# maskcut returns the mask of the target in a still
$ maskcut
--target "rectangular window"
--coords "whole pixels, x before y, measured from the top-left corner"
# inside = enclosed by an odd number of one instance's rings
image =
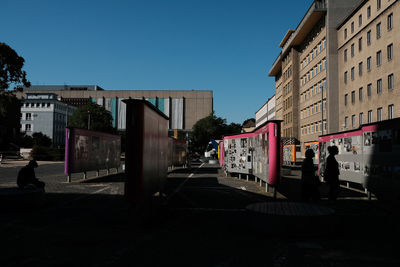
[[[31,124],[25,124],[25,131],[31,131]]]
[[[367,85],[367,96],[369,96],[369,98],[372,94],[372,84],[371,83]]]
[[[394,86],[394,77],[393,73],[391,74],[389,74],[388,77],[388,90],[392,90]]]
[[[362,49],[362,37],[360,37],[358,41],[359,51],[363,50]]]
[[[377,66],[380,66],[381,65],[382,57],[382,53],[380,49],[376,54],[376,60]]]
[[[344,103],[346,107],[348,103],[348,94],[345,94]]]
[[[368,123],[371,123],[372,121],[372,110],[369,110],[368,113]]]
[[[382,108],[378,108],[377,111],[377,121],[382,121]]]
[[[347,39],[347,29],[348,28],[344,29],[344,39]]]
[[[377,9],[378,11],[381,7],[381,0],[377,0]]]
[[[362,101],[363,97],[363,88],[361,88],[363,87],[359,88],[359,101]]]
[[[393,13],[392,13],[388,15],[387,20],[387,29],[390,30],[393,28]]]
[[[353,66],[351,69],[351,80],[354,80],[354,75],[355,77],[354,72],[355,68]]]
[[[379,95],[382,91],[382,79],[378,79],[380,80],[377,80],[377,92]]]
[[[351,33],[355,32],[354,31],[354,22],[351,22]]]
[[[394,117],[394,105],[392,104],[388,106],[388,119],[393,119]]]
[[[324,38],[322,42],[323,47],[325,50],[326,44],[326,39]]]
[[[348,117],[347,116],[345,117],[344,126],[346,128],[348,128]]]
[[[354,115],[352,115],[352,128],[354,128],[356,124],[356,116]]]
[[[351,57],[354,57],[354,42],[351,46]]]
[[[367,33],[367,45],[370,45],[371,43],[371,31],[370,29]]]
[[[391,44],[387,46],[387,57],[388,61],[392,60],[393,58],[393,44]]]
[[[381,23],[378,23],[376,26],[376,37],[378,40],[381,36]]]
[[[26,113],[26,118],[24,118],[28,121],[32,120],[32,114],[30,113]]]
[[[359,18],[359,26],[363,25],[362,24],[362,16],[360,13]]]
[[[367,60],[367,70],[368,72],[371,71],[371,62],[372,58],[370,57],[368,57]]]
[[[359,76],[362,76],[363,70],[363,64],[361,61],[359,64]]]
[[[362,125],[363,123],[363,113],[360,113],[359,116],[359,125]]]
[[[348,71],[344,72],[344,83],[347,84],[347,72]]]
[[[355,91],[352,91],[351,94],[351,101],[353,105],[355,102]]]
[[[368,6],[367,9],[367,18],[370,18],[371,14],[371,6]]]

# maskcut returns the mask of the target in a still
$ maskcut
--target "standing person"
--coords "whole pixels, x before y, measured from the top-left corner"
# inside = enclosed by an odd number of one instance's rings
[[[314,151],[311,149],[307,149],[305,153],[306,158],[305,159],[302,164],[301,171],[302,171],[301,184],[302,201],[307,201],[311,200],[313,201],[317,201],[320,199],[320,195],[318,189],[319,183],[319,179],[315,174],[316,169],[314,165],[313,159],[315,155]]]
[[[38,180],[35,175],[35,170],[33,170],[39,166],[35,160],[31,160],[28,164],[20,170],[18,174],[17,181],[18,187],[22,189],[26,188],[27,185],[33,185],[36,187],[44,190],[45,184],[44,182]]]
[[[328,149],[329,156],[327,158],[326,163],[326,167],[324,173],[324,178],[327,183],[328,183],[329,187],[329,200],[332,201],[336,201],[337,197],[339,193],[340,186],[339,181],[339,166],[337,160],[335,159],[335,155],[337,155],[339,151],[337,146],[329,146]]]

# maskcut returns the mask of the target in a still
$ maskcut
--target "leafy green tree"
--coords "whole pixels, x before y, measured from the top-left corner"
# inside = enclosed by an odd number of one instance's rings
[[[216,139],[214,140],[222,139],[223,136],[231,135],[240,133],[241,129],[241,125],[236,123],[226,124],[226,119],[221,118],[216,116],[213,111],[213,113],[206,117],[198,121],[193,127],[193,132],[191,138],[191,147],[193,151],[200,152],[204,152],[211,138]]]
[[[15,89],[20,89],[22,85],[28,87],[30,86],[30,82],[26,78],[26,72],[22,70],[25,61],[23,57],[19,56],[11,47],[4,43],[0,43],[0,92],[6,90],[13,84],[15,85]]]
[[[8,92],[0,92],[0,150],[9,150],[9,143],[18,143],[18,139],[20,130],[20,120],[21,116],[20,101],[12,94]]]
[[[50,147],[52,145],[52,141],[51,138],[41,132],[36,132],[32,134],[33,141],[33,145],[45,147]]]
[[[11,47],[4,43],[0,43],[0,150],[9,149],[10,143],[17,143],[19,138],[21,113],[20,110],[20,102],[12,92],[7,91],[13,84],[15,89],[19,89],[23,86],[29,87],[30,83],[26,78],[26,72],[22,70],[24,63],[24,58],[19,56]]]
[[[255,126],[256,120],[253,118],[248,118],[250,119],[246,119],[242,124],[242,127],[251,127]]]
[[[88,129],[103,132],[115,134],[116,131],[112,124],[113,119],[111,113],[104,108],[92,102],[84,106],[82,106],[77,109],[69,120],[68,127],[74,127],[84,129]]]

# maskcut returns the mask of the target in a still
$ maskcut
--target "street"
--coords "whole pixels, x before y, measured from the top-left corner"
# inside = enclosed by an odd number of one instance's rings
[[[1,266],[39,265],[44,266],[116,266],[125,265],[150,266],[321,266],[398,266],[400,261],[397,251],[399,213],[389,209],[375,201],[368,201],[358,192],[343,188],[337,204],[333,205],[322,200],[319,206],[336,211],[332,216],[279,216],[275,214],[258,214],[247,209],[250,204],[259,203],[279,204],[286,203],[298,204],[299,178],[294,176],[283,178],[276,200],[255,181],[225,176],[217,165],[194,163],[192,169],[177,168],[169,174],[162,199],[155,198],[151,213],[144,217],[140,216],[137,210],[126,202],[123,195],[124,173],[114,174],[82,182],[65,183],[62,163],[40,164],[36,175],[46,182],[46,199],[43,207],[32,210],[1,210],[0,233],[2,237]],[[0,168],[0,189],[11,184],[18,167],[12,168]]]

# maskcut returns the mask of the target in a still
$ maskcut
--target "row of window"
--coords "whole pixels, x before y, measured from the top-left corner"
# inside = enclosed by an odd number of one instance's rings
[[[283,125],[285,125],[293,122],[293,113],[291,112],[288,113],[283,115]]]
[[[326,39],[324,38],[320,43],[316,45],[308,55],[302,60],[301,65],[301,70],[307,66],[308,66],[309,63],[323,51],[326,47]]]
[[[302,86],[312,79],[313,78],[320,72],[322,72],[322,70],[326,69],[327,65],[327,62],[325,57],[323,60],[322,60],[318,63],[308,72],[302,77],[301,77],[300,81],[301,85]]]
[[[393,26],[393,15],[392,13],[390,19],[388,15],[388,29],[391,29]],[[361,13],[358,18],[358,27],[361,28],[363,23],[363,17]],[[351,33],[354,33],[355,29],[355,24],[353,20],[350,25],[350,29]],[[371,15],[371,6],[368,6],[367,9],[367,19],[370,19]],[[380,10],[381,6],[381,0],[377,0],[377,10]],[[345,28],[344,31],[344,39],[346,40],[348,36],[347,28]]]
[[[301,135],[315,134],[318,133],[322,132],[322,125],[324,129],[325,132],[327,128],[327,124],[325,119],[323,122],[323,123],[320,121],[306,125],[301,127]]]
[[[323,100],[323,102],[320,101],[309,106],[301,110],[300,114],[300,118],[303,119],[304,119],[310,116],[321,112],[322,108],[322,103],[323,105],[323,110],[326,110],[326,100]]]
[[[286,84],[283,88],[283,94],[285,95],[289,94],[292,90],[292,87],[293,85],[291,80],[290,82]]]
[[[42,108],[46,107],[48,108],[52,105],[49,103],[43,103],[45,102],[39,103],[35,103],[31,102],[33,103],[25,103],[21,106],[27,108],[31,107],[29,108],[34,108],[34,107],[38,108],[42,107]]]
[[[319,93],[323,90],[327,88],[326,79],[324,79],[319,82],[315,84],[300,95],[300,103],[301,103],[312,97],[313,95],[317,95]]]
[[[387,60],[390,61],[393,59],[393,44],[389,44],[387,47]],[[379,67],[382,63],[382,51],[380,50],[376,52],[376,65]],[[367,70],[369,73],[372,69],[372,58],[371,56],[367,58]],[[363,75],[363,63],[361,60],[358,65],[358,75],[361,76]],[[352,67],[350,72],[350,76],[351,80],[355,80],[355,67]],[[344,73],[343,80],[344,78],[344,83],[347,84],[348,80],[348,73],[346,70]]]
[[[388,106],[388,114],[387,119],[393,119],[394,117],[394,105],[392,104]],[[383,120],[382,107],[380,107],[379,109],[378,107],[376,114],[377,114],[376,121],[381,121]],[[367,114],[367,123],[372,123],[373,121],[373,110],[369,110]],[[351,127],[354,128],[356,127],[356,116],[354,113],[351,117]],[[361,125],[365,123],[364,118],[364,113],[362,112],[360,113],[359,114],[359,125]],[[344,128],[348,128],[350,126],[349,123],[349,118],[350,117],[346,116],[344,122]]]
[[[389,16],[388,14],[388,31],[392,29],[393,25],[393,14],[392,12]],[[376,26],[376,37],[378,40],[381,36],[381,23],[378,23]],[[361,36],[358,40],[358,50],[359,52],[362,51],[363,43],[363,39]],[[354,57],[355,53],[355,45],[353,42],[350,47],[350,53],[351,57]],[[370,29],[367,33],[367,45],[370,45],[371,43],[371,31]],[[343,57],[344,55],[344,61],[346,62],[348,57],[347,56],[347,49],[345,49],[344,52]]]
[[[387,80],[387,86],[388,90],[392,90],[394,87],[394,74],[389,74]],[[378,79],[377,81],[376,90],[377,94],[378,94],[382,93],[383,89],[382,88],[382,79]],[[370,97],[372,96],[372,83],[369,83],[367,86],[367,96]],[[355,104],[356,95],[356,91],[352,91],[351,94],[351,103],[354,104]],[[360,87],[358,91],[359,91],[359,101],[362,101],[363,99],[363,87]],[[344,105],[347,106],[349,102],[348,101],[349,96],[350,95],[346,94],[344,96]]]

